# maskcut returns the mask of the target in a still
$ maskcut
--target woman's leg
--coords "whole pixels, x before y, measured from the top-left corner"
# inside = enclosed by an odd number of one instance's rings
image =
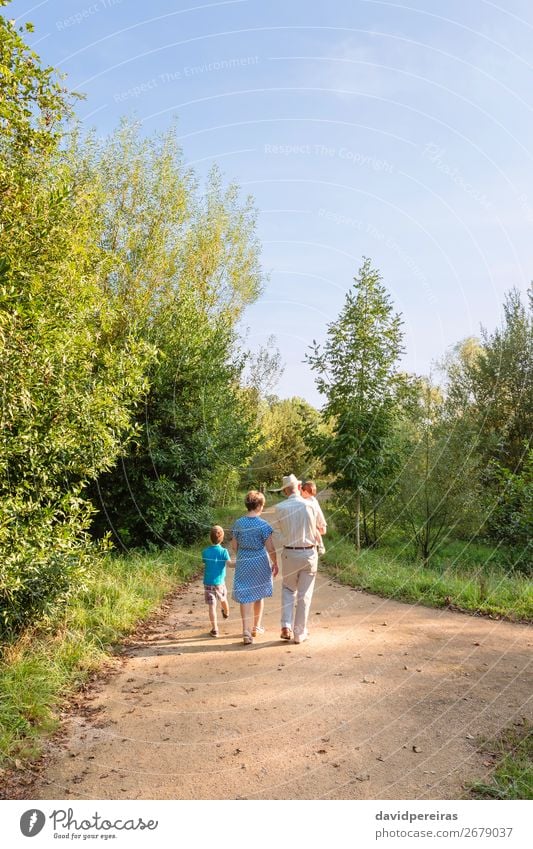
[[[242,620],[243,630],[243,634],[247,633],[251,635],[251,633],[253,626],[253,621],[254,617],[253,612],[253,603],[241,603],[240,607]]]
[[[253,624],[255,628],[262,627],[262,621],[264,606],[264,598],[254,602],[253,605],[253,611],[254,619]]]

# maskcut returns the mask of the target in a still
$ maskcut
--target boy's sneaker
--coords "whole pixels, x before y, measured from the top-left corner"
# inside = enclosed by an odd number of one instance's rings
[[[224,611],[224,609],[222,609],[222,614],[224,619],[228,619],[229,617],[229,608],[228,611]]]
[[[219,635],[219,633],[217,629],[214,628],[209,632],[211,637],[218,637]]]

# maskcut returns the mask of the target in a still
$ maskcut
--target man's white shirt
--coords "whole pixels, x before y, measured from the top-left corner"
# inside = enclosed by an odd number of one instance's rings
[[[318,516],[315,506],[311,503],[311,499],[305,499],[299,494],[295,493],[282,502],[276,505],[275,519],[272,524],[274,530],[281,534],[282,544],[287,547],[310,547],[316,545],[317,520]]]

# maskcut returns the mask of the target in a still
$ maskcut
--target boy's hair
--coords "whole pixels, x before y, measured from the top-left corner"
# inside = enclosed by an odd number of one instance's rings
[[[210,533],[210,539],[213,544],[221,543],[224,538],[224,531],[222,527],[218,525],[216,525],[211,528]]]
[[[314,495],[316,491],[316,485],[314,481],[312,480],[307,480],[303,483],[302,484],[301,489],[304,490],[312,495]]]
[[[248,510],[256,510],[261,506],[265,504],[265,496],[260,492],[255,490],[251,490],[246,494],[245,499],[245,505]]]

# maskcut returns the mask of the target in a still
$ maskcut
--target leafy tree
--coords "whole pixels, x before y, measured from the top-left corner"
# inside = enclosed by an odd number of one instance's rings
[[[98,495],[101,511],[95,526],[99,534],[104,533],[111,527],[122,545],[175,544],[197,538],[211,522],[211,506],[223,490],[224,478],[240,467],[255,448],[255,420],[241,400],[240,362],[228,360],[233,334],[232,328],[220,323],[213,327],[205,316],[202,323],[193,300],[184,299],[171,304],[164,315],[158,314],[152,337],[160,355],[149,373],[150,389],[146,397],[144,408],[138,418],[138,436],[119,465],[98,480]]]
[[[94,240],[95,193],[77,185],[70,168],[60,157],[59,145],[70,108],[67,96],[53,79],[53,70],[40,67],[38,56],[28,50],[15,26],[0,17],[1,82],[0,123],[0,382],[2,426],[0,432],[0,631],[10,632],[45,613],[81,582],[95,555],[87,536],[92,506],[83,498],[85,483],[113,464],[132,430],[132,410],[144,389],[144,368],[150,353],[146,345],[124,334],[120,345],[114,345],[119,317],[111,304],[102,299],[99,278],[100,251]]]
[[[93,499],[102,510],[94,528],[99,535],[111,526],[124,545],[175,543],[200,535],[211,520],[211,503],[227,496],[229,480],[235,486],[240,469],[252,454],[257,441],[257,419],[253,393],[243,385],[241,377],[245,358],[238,348],[235,327],[244,307],[258,296],[262,283],[255,229],[255,214],[250,199],[241,204],[236,187],[223,188],[219,173],[214,170],[202,195],[192,172],[185,168],[172,131],[160,137],[142,138],[137,127],[124,123],[108,142],[100,143],[93,137],[73,148],[80,181],[101,187],[101,244],[108,260],[102,284],[107,298],[116,303],[126,316],[124,331],[131,331],[157,349],[158,357],[149,374],[150,388],[142,414],[137,417],[137,438],[116,468],[102,477],[92,489]]]
[[[461,426],[461,420],[452,420],[443,391],[427,379],[417,378],[411,381],[412,393],[404,405],[404,415],[400,422],[398,431],[399,439],[398,444],[403,460],[389,509],[391,521],[404,530],[412,540],[416,551],[427,565],[431,557],[449,536],[479,530],[479,456],[476,451],[476,443],[465,441],[465,431]]]
[[[54,150],[64,134],[64,121],[71,113],[71,104],[76,95],[64,88],[56,71],[50,67],[43,67],[39,56],[27,46],[23,37],[24,32],[33,32],[34,28],[30,22],[23,27],[16,28],[15,21],[0,16],[0,120],[0,174],[14,167],[18,170],[21,156],[27,161],[32,159],[37,166],[40,156]],[[11,0],[0,0],[0,7],[7,6]]]
[[[223,316],[230,316],[233,324],[247,305],[255,301],[261,292],[263,277],[259,260],[260,247],[255,232],[256,214],[251,197],[241,202],[238,187],[234,184],[224,187],[217,167],[210,172],[205,188],[201,188],[192,170],[185,166],[174,130],[142,138],[138,125],[123,120],[118,130],[102,141],[92,134],[84,138],[76,137],[69,153],[80,182],[99,187],[101,200],[99,211],[101,222],[100,242],[108,258],[107,274],[102,282],[107,296],[118,300],[128,311],[130,325],[152,326],[154,314],[183,293],[194,298],[196,305],[214,321]]]
[[[339,318],[328,325],[326,341],[323,348],[315,342],[307,359],[316,374],[316,385],[326,400],[323,411],[324,422],[331,428],[331,435],[311,435],[311,445],[316,455],[322,458],[327,472],[335,476],[332,488],[341,492],[352,511],[355,542],[358,551],[361,544],[360,524],[362,496],[368,495],[375,498],[386,489],[396,469],[397,459],[393,450],[393,437],[401,378],[397,370],[397,362],[402,350],[401,316],[394,314],[392,303],[377,271],[371,267],[370,259],[365,259],[354,282],[354,287],[347,295]]]
[[[275,396],[269,396],[264,402],[260,420],[261,442],[258,451],[253,458],[244,475],[244,479],[247,485],[279,485],[282,476],[292,472],[303,477],[315,477],[319,468],[317,461],[310,460],[307,435],[309,431],[317,432],[320,428],[320,415],[311,405],[301,398],[280,399]]]
[[[533,577],[533,450],[529,449],[520,473],[516,474],[495,463],[492,469],[492,479],[495,484],[495,495],[492,501],[487,523],[490,535],[495,539],[508,545],[512,550],[511,565]]]
[[[530,508],[530,456],[533,427],[533,318],[531,295],[528,310],[523,303],[518,290],[511,290],[505,297],[503,324],[492,333],[482,330],[482,340],[467,340],[458,347],[446,363],[447,383],[447,406],[450,428],[461,432],[464,449],[479,454],[483,487],[480,493],[484,510],[484,529],[492,538],[523,549],[528,529],[527,515]]]
[[[506,295],[503,308],[504,318],[502,325],[492,333],[482,330],[482,344],[480,352],[469,370],[478,419],[478,425],[483,434],[484,446],[484,457],[487,462],[494,460],[502,467],[518,475],[526,462],[533,431],[533,289],[529,293],[529,306],[525,306],[518,291],[514,288]]]
[[[279,350],[276,345],[275,337],[270,335],[266,345],[255,350],[251,350],[247,356],[244,377],[245,385],[256,394],[257,399],[266,399],[271,396],[284,371]]]

